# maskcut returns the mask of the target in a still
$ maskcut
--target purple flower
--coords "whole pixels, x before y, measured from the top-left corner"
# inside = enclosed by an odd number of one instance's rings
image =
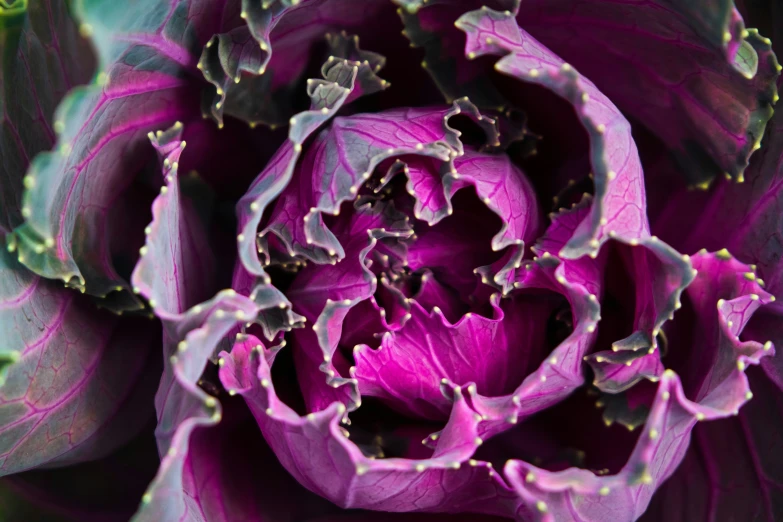
[[[1,63],[0,231],[7,245],[0,259],[0,504],[8,520],[272,522],[425,521],[623,522],[774,521],[783,518],[783,359],[774,352],[783,342],[783,289],[782,118],[773,114],[780,68],[770,42],[745,22],[775,29],[777,11],[761,2],[638,0],[272,0],[0,1]]]

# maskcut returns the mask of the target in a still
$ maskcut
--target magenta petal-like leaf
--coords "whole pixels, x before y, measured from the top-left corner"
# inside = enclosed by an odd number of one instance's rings
[[[754,340],[764,343],[768,342],[778,347],[783,347],[783,308],[779,301],[774,303],[765,305],[756,311],[743,332],[743,338]],[[783,391],[783,354],[777,353],[773,356],[763,358],[761,365],[765,374],[779,389]]]
[[[673,319],[675,311],[681,307],[680,297],[683,292],[693,280],[697,272],[692,266],[688,256],[683,256],[655,237],[652,236],[639,242],[631,242],[631,248],[619,251],[631,275],[635,294],[632,333],[625,338],[612,340],[611,350],[598,351],[587,358],[595,374],[594,385],[604,391],[615,393],[626,390],[641,379],[657,381],[664,369],[661,358],[658,336],[666,321]]]
[[[681,305],[680,296],[695,275],[688,256],[683,256],[653,235],[642,239],[619,240],[606,243],[595,259],[588,255],[575,260],[567,259],[563,262],[564,277],[572,281],[581,281],[600,297],[605,290],[596,287],[598,281],[604,277],[611,278],[617,274],[607,273],[610,269],[606,257],[616,252],[629,274],[633,288],[632,328],[630,335],[622,339],[611,339],[611,350],[597,351],[586,358],[595,373],[594,385],[607,392],[616,393],[623,391],[642,379],[657,380],[663,371],[657,337],[663,325]],[[534,248],[539,254],[556,254],[566,242],[583,218],[588,214],[594,198],[588,195],[572,208],[551,214],[552,223]]]
[[[158,417],[156,436],[162,459],[158,473],[142,499],[142,505],[135,519],[140,521],[175,520],[197,520],[188,516],[196,507],[184,481],[183,470],[188,454],[191,435],[196,428],[212,426],[220,421],[222,408],[217,400],[203,391],[197,384],[210,358],[215,351],[219,342],[239,321],[244,322],[255,318],[259,311],[258,306],[250,300],[233,292],[225,292],[177,318],[177,322],[170,325],[164,338],[167,358],[164,362],[164,373],[156,398]]]
[[[481,201],[502,220],[501,230],[492,238],[491,247],[494,252],[512,246],[501,261],[489,266],[479,268],[478,273],[504,293],[508,293],[513,285],[513,278],[510,273],[522,257],[524,245],[532,242],[540,228],[540,214],[533,187],[524,174],[505,155],[484,153],[466,148],[463,154],[456,157],[451,165],[428,157],[416,157],[396,162],[382,181],[378,191],[397,174],[403,171],[408,178],[407,190],[415,199],[414,216],[433,226],[453,213],[452,200],[457,192],[471,186]],[[475,259],[469,255],[456,255],[457,249],[471,249],[471,243],[468,239],[456,240],[437,227],[420,233],[423,240],[413,245],[409,251],[408,262],[412,269],[440,266],[447,264],[454,265],[456,256],[460,264],[470,265]],[[466,284],[451,284],[462,291]],[[468,270],[476,268],[475,264],[464,268]],[[449,252],[443,247],[449,242]],[[489,138],[495,138],[494,129]],[[481,121],[490,119],[482,116]]]
[[[220,406],[215,398],[206,394],[196,384],[223,337],[247,322],[259,322],[271,337],[276,335],[276,319],[265,320],[258,316],[262,310],[285,308],[289,303],[271,287],[251,286],[247,291],[250,298],[227,289],[208,302],[200,302],[204,295],[211,290],[214,268],[202,224],[190,200],[182,194],[183,184],[188,182],[178,178],[180,156],[186,144],[179,139],[184,125],[177,123],[171,128],[149,136],[162,158],[164,182],[160,194],[153,204],[153,219],[146,229],[147,239],[132,278],[135,291],[147,299],[154,312],[164,323],[165,364],[163,377],[156,398],[158,414],[157,438],[160,452],[165,455],[157,478],[144,498],[144,506],[138,515],[138,520],[156,520],[179,516],[193,518],[200,507],[189,500],[197,486],[188,482],[186,466],[188,462],[190,438],[196,428],[211,426],[220,419]]]
[[[504,154],[482,154],[467,150],[465,154],[455,159],[454,164],[457,174],[447,178],[448,191],[452,194],[466,186],[473,185],[479,198],[494,212],[500,217],[503,223],[502,229],[492,240],[492,250],[501,250],[507,246],[521,243],[530,244],[539,231],[540,216],[534,190],[528,179]]]
[[[343,219],[334,229],[335,237],[339,238],[345,246],[345,258],[340,263],[323,265],[311,264],[303,269],[293,282],[287,295],[297,313],[301,313],[312,325],[294,333],[294,351],[302,391],[309,411],[319,410],[340,399],[353,409],[358,402],[358,395],[353,380],[338,375],[334,360],[343,329],[345,318],[351,309],[372,297],[377,288],[377,279],[367,267],[367,255],[384,241],[393,241],[410,236],[412,232],[404,215],[396,211],[391,205],[380,202],[373,206],[369,204],[360,206],[353,215]]]
[[[194,430],[183,470],[183,481],[187,492],[193,497],[188,512],[191,520],[207,520],[211,522],[233,522],[238,520],[259,521],[279,521],[308,520],[338,512],[339,508],[303,488],[280,464],[276,456],[264,441],[256,423],[240,399],[223,399],[223,418],[217,426]]]
[[[451,445],[451,434],[475,427],[474,412],[468,407],[461,393],[456,393],[451,417],[442,434],[445,450],[438,450],[428,459],[387,458],[375,460],[365,457],[357,446],[344,435],[339,424],[346,414],[345,405],[335,402],[324,410],[301,417],[277,397],[270,373],[270,366],[274,361],[274,355],[263,348],[256,350],[257,343],[250,339],[235,345],[231,354],[221,354],[225,361],[220,373],[221,381],[227,389],[243,396],[257,421],[265,438],[284,466],[305,487],[346,508],[364,508],[382,511],[479,512],[509,516],[525,511],[497,474],[483,462],[467,461],[477,443]],[[322,480],[325,472],[329,474],[331,480]]]
[[[533,262],[527,261],[515,274],[514,290],[508,298],[515,299],[515,295],[525,296],[529,291],[532,298],[541,292],[561,294],[570,306],[566,318],[570,324],[569,333],[543,360],[539,359],[536,365],[510,393],[492,397],[481,393],[476,389],[469,389],[472,408],[483,418],[478,427],[479,435],[485,439],[504,431],[525,418],[562,400],[583,383],[582,360],[595,341],[596,329],[600,317],[600,308],[596,297],[581,281],[571,280],[566,276],[565,264],[556,257],[546,254]]]
[[[356,365],[355,377],[362,395],[381,397],[399,410],[428,419],[447,417],[452,405],[440,392],[441,379],[446,379],[458,385],[474,382],[479,393],[492,397],[510,394],[539,363],[548,353],[546,342],[546,321],[558,302],[552,298],[548,304],[542,298],[532,297],[493,301],[493,318],[468,313],[455,324],[449,323],[438,307],[428,314],[415,300],[411,307],[411,317],[400,330],[385,334],[378,349],[374,350],[365,345],[354,350]]]
[[[739,336],[758,309],[776,299],[761,287],[747,265],[721,253],[711,254],[701,252],[691,257],[693,265],[698,274],[684,294],[688,299],[689,307],[696,319],[693,324],[678,323],[676,319],[668,326],[671,339],[666,365],[675,369],[684,382],[684,388],[689,397],[701,405],[722,412],[728,411],[733,413],[746,399],[747,381],[742,370],[749,364],[758,364],[762,358],[773,354],[770,342],[754,340],[741,341]],[[688,343],[690,337],[697,342]],[[695,332],[687,335],[688,330]]]

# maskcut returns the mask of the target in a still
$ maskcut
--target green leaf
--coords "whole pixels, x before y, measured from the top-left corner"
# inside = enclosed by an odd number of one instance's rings
[[[39,0],[28,5],[26,0],[0,0],[0,151],[0,231],[7,232],[22,223],[21,200],[23,189],[23,178],[31,160],[37,153],[51,148],[55,141],[55,132],[52,122],[55,108],[69,89],[76,85],[87,82],[94,71],[95,61],[89,43],[79,35],[77,25],[68,15],[67,3],[61,0]]]

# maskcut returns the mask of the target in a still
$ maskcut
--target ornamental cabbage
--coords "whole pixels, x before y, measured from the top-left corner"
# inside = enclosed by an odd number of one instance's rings
[[[1,66],[0,232],[7,247],[0,254],[0,512],[4,520],[269,522],[426,521],[620,522],[767,521],[783,520],[783,359],[775,351],[783,342],[783,202],[783,115],[773,113],[780,70],[771,42],[746,22],[774,32],[779,12],[763,2],[643,0],[141,0],[0,0]]]

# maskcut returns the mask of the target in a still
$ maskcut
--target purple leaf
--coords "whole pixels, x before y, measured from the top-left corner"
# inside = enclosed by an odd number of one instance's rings
[[[66,5],[61,2],[46,0],[39,2],[31,2],[17,14],[4,14],[0,37],[3,54],[0,60],[0,87],[2,123],[0,127],[0,142],[3,154],[0,164],[0,231],[6,234],[24,221],[21,212],[24,174],[36,154],[51,147],[55,140],[53,117],[56,106],[71,87],[88,82],[94,68],[94,58],[86,40],[79,36],[76,25],[68,15]]]
[[[663,520],[674,522],[738,520],[773,522],[783,517],[783,474],[783,445],[775,430],[768,427],[783,423],[783,413],[779,398],[780,391],[772,386],[759,369],[750,368],[747,373],[754,398],[741,409],[738,416],[707,423],[700,423],[694,428],[687,453],[674,475],[664,483],[653,497],[648,509],[639,520],[643,522],[657,522]]]
[[[274,354],[261,347],[260,351],[254,348],[259,342],[249,339],[235,345],[231,354],[220,354],[226,361],[220,371],[221,381],[226,388],[243,396],[257,421],[265,438],[286,469],[304,486],[344,508],[362,508],[382,511],[481,512],[510,516],[526,511],[513,497],[495,472],[483,462],[467,461],[477,442],[462,443],[464,433],[475,432],[477,422],[463,395],[455,389],[453,410],[447,426],[441,433],[438,449],[427,459],[388,458],[375,460],[365,457],[359,448],[341,432],[340,421],[346,414],[345,405],[335,402],[324,410],[301,417],[277,397],[270,373],[270,366],[274,361]]]
[[[153,222],[149,225],[147,245],[133,278],[134,283],[150,302],[164,324],[164,373],[155,400],[158,417],[156,436],[162,460],[158,475],[142,498],[142,505],[134,520],[199,520],[200,507],[196,494],[197,484],[192,483],[190,472],[187,468],[192,434],[198,429],[213,426],[221,419],[221,404],[198,386],[204,370],[226,336],[242,327],[259,326],[268,338],[276,338],[279,332],[297,325],[288,300],[272,285],[248,283],[249,298],[229,289],[221,292],[209,301],[193,304],[200,294],[209,289],[202,279],[211,275],[204,270],[204,239],[195,216],[179,198],[179,182],[175,177],[183,142],[178,140],[182,127],[179,123],[170,129],[151,137],[155,146],[164,157],[165,188],[153,206]]]
[[[213,289],[215,261],[202,224],[191,201],[181,194],[182,182],[179,178],[179,161],[186,142],[179,140],[184,126],[178,121],[173,127],[165,131],[158,131],[157,135],[150,132],[149,139],[162,158],[162,171],[163,183],[160,193],[153,203],[152,209],[153,219],[144,231],[147,237],[131,279],[134,291],[146,298],[158,317],[168,321],[174,320],[180,314],[207,297]]]
[[[307,91],[311,101],[310,109],[302,112],[291,118],[287,141],[268,162],[265,168],[252,183],[237,205],[237,210],[240,232],[237,237],[239,245],[239,257],[245,269],[251,276],[268,278],[259,259],[256,239],[260,222],[268,205],[281,195],[296,174],[296,167],[302,151],[302,143],[345,104],[360,93],[369,93],[385,88],[386,83],[377,76],[368,63],[356,66],[345,58],[326,61],[321,70],[324,80],[314,80],[308,83]],[[286,206],[284,196],[275,206]]]
[[[766,292],[752,275],[748,266],[720,252],[713,254],[702,252],[692,256],[693,267],[699,273],[683,295],[688,298],[687,309],[683,309],[684,320],[668,323],[667,335],[670,339],[667,366],[674,369],[683,381],[684,391],[688,397],[703,406],[733,413],[746,400],[747,382],[742,369],[749,364],[758,364],[761,358],[772,355],[771,343],[755,341],[740,341],[739,336],[754,314],[761,306],[774,301],[775,297]]]
[[[412,297],[424,310],[431,311],[436,307],[442,310],[443,316],[454,324],[466,311],[466,304],[461,299],[456,291],[437,280],[429,269],[425,269],[421,277],[420,288]]]
[[[261,123],[274,127],[283,124],[293,111],[291,99],[297,84],[305,72],[309,54],[317,42],[326,35],[332,56],[358,62],[369,61],[371,71],[377,71],[383,66],[384,58],[379,55],[358,49],[358,37],[349,37],[345,31],[359,28],[368,20],[377,17],[386,5],[382,2],[365,2],[360,9],[348,0],[309,0],[293,3],[286,0],[276,0],[266,5],[248,0],[243,0],[240,16],[245,22],[233,20],[229,25],[237,25],[228,32],[214,35],[204,48],[198,66],[215,89],[205,95],[203,111],[222,126],[224,113],[248,122],[252,126]],[[343,31],[334,35],[329,31]]]
[[[569,326],[567,335],[524,379],[511,394],[489,398],[479,393],[472,393],[471,405],[483,420],[478,427],[481,438],[486,439],[508,429],[512,425],[543,409],[552,406],[566,397],[583,383],[582,360],[595,341],[597,324],[600,319],[600,309],[596,296],[581,281],[569,279],[565,270],[566,263],[546,253],[534,261],[527,261],[515,274],[514,290],[510,295],[511,299],[529,293],[531,297],[546,291],[562,294],[570,308],[570,317],[566,314]]]
[[[266,444],[254,420],[242,402],[224,398],[224,417],[218,426],[194,430],[183,470],[183,477],[187,493],[192,496],[190,516],[192,520],[207,520],[211,522],[232,522],[238,520],[248,520],[294,522],[338,511],[338,507],[304,489],[280,464],[276,456]]]
[[[663,325],[680,306],[680,295],[692,280],[694,275],[688,256],[683,256],[654,236],[641,239],[627,240],[627,247],[622,239],[608,243],[594,260],[587,256],[574,260],[566,259],[563,263],[564,276],[572,281],[580,281],[603,301],[606,290],[596,286],[600,279],[615,276],[610,270],[617,269],[608,264],[608,257],[617,253],[630,277],[633,288],[633,302],[626,303],[632,307],[633,324],[630,335],[622,339],[610,339],[612,349],[599,351],[586,358],[595,373],[594,385],[604,391],[615,393],[625,390],[643,378],[656,381],[664,370],[660,360],[657,337]],[[594,199],[588,195],[572,208],[549,216],[552,223],[533,249],[537,253],[556,254],[568,240],[574,230],[589,212]]]
[[[104,458],[54,469],[30,471],[3,478],[0,482],[0,504],[3,516],[9,520],[22,520],[32,522],[128,522],[138,505],[138,500],[157,469],[158,460],[151,429],[145,429],[141,436]]]
[[[158,417],[158,423],[155,434],[162,459],[157,475],[142,498],[142,504],[134,520],[144,521],[169,520],[198,520],[193,512],[198,509],[183,475],[192,434],[197,428],[213,426],[219,422],[222,414],[220,403],[213,397],[204,392],[197,384],[219,342],[237,323],[254,319],[259,312],[258,306],[250,300],[231,291],[225,291],[206,303],[198,305],[169,323],[164,339],[165,347],[164,373],[155,400]]]
[[[343,249],[330,232],[323,225],[322,214],[338,212],[341,204],[355,198],[359,189],[371,176],[375,168],[387,159],[408,154],[431,157],[445,163],[462,154],[464,150],[457,131],[448,125],[448,117],[464,112],[477,119],[482,117],[471,103],[465,100],[457,100],[451,109],[431,108],[396,109],[377,114],[363,114],[336,118],[328,129],[319,134],[306,152],[289,186],[277,202],[262,235],[272,232],[286,245],[291,255],[300,255],[321,263],[328,262],[331,258],[342,259],[345,255]]]
[[[181,199],[180,180],[175,177],[184,143],[179,140],[183,126],[178,122],[172,128],[149,136],[163,159],[165,182],[153,206],[153,220],[147,229],[147,241],[133,276],[134,289],[146,297],[164,325],[164,373],[155,400],[158,417],[156,436],[162,460],[158,474],[143,498],[136,520],[199,520],[202,510],[196,494],[199,485],[193,483],[189,465],[191,437],[196,430],[214,425],[221,419],[221,408],[218,401],[198,387],[204,370],[226,336],[245,326],[256,324],[271,338],[295,325],[288,300],[271,286],[248,282],[248,297],[226,289],[207,302],[198,302],[211,288],[210,252],[198,217],[187,199]]]
[[[188,52],[214,30],[217,8],[202,0],[179,0],[166,7],[152,0],[134,3],[129,9],[116,10],[113,2],[95,0],[74,6],[84,34],[91,34],[100,55],[100,70],[95,84],[73,90],[57,109],[54,126],[59,132],[56,150],[36,157],[29,170],[29,187],[24,196],[22,212],[27,221],[15,231],[17,247],[29,268],[43,276],[64,281],[98,296],[129,288],[112,261],[113,251],[129,243],[112,236],[114,222],[129,218],[115,212],[130,195],[128,188],[148,161],[146,132],[199,116],[194,107],[198,84],[194,79],[196,58]]]
[[[657,233],[673,236],[673,242],[681,251],[694,252],[702,247],[715,250],[724,248],[743,262],[758,265],[755,271],[772,294],[783,298],[783,275],[780,259],[783,243],[780,233],[779,218],[783,210],[780,197],[783,177],[779,158],[783,140],[783,112],[779,111],[770,122],[764,141],[764,148],[755,155],[745,174],[745,183],[738,184],[719,179],[708,193],[682,190],[674,193],[669,199],[669,203],[654,222]],[[682,228],[683,220],[691,224]]]
[[[373,208],[370,204],[359,207],[353,215],[343,219],[334,229],[336,236],[345,246],[345,258],[337,264],[322,265],[312,264],[304,268],[293,282],[287,294],[294,308],[304,316],[313,327],[294,332],[294,351],[303,394],[309,411],[317,411],[339,399],[351,406],[358,405],[358,392],[352,379],[346,379],[336,375],[334,359],[346,316],[353,307],[366,300],[371,299],[377,288],[377,281],[374,275],[367,267],[366,257],[377,245],[411,236],[412,232],[404,215],[394,210],[390,204],[378,203]],[[341,387],[349,383],[348,389]]]
[[[443,418],[447,416],[451,405],[440,392],[441,379],[446,379],[463,387],[474,381],[479,394],[491,397],[511,394],[528,375],[535,370],[551,350],[546,341],[546,324],[550,315],[560,303],[556,296],[519,296],[506,300],[492,299],[493,318],[468,313],[455,324],[449,323],[437,306],[428,314],[415,300],[411,306],[411,318],[397,331],[384,334],[379,348],[375,351],[364,344],[354,349],[356,364],[355,377],[362,395],[381,397],[400,411],[427,419]],[[519,350],[520,343],[525,349]]]
[[[692,182],[704,182],[726,172],[736,178],[742,175],[772,113],[772,105],[776,99],[775,80],[778,73],[769,40],[760,36],[756,30],[745,30],[742,19],[729,1],[705,0],[684,3],[665,0],[639,2],[561,0],[550,2],[522,1],[519,23],[536,38],[591,79],[616,105],[646,126],[661,138],[682,163],[684,172]]]
[[[682,293],[694,279],[696,272],[691,266],[688,256],[683,256],[652,235],[641,242],[632,241],[629,248],[621,248],[617,244],[617,250],[631,276],[635,294],[632,333],[623,339],[612,339],[611,350],[600,351],[588,356],[588,362],[596,375],[593,384],[601,390],[613,393],[624,391],[643,378],[657,382],[663,370],[658,342],[658,336],[666,321],[673,319],[675,311],[681,307],[680,298]]]
[[[691,317],[675,318],[669,328],[679,328],[678,342],[670,347],[666,362],[672,366],[663,373],[644,428],[629,459],[617,473],[605,475],[574,468],[553,472],[516,460],[509,461],[505,469],[506,476],[519,495],[530,505],[538,505],[540,521],[568,520],[601,521],[610,516],[622,520],[634,520],[642,514],[657,487],[673,473],[685,454],[693,427],[700,421],[723,419],[737,414],[740,407],[752,398],[745,373],[747,365],[755,365],[772,352],[770,343],[764,345],[755,341],[740,341],[738,336],[755,310],[772,298],[755,283],[745,278],[747,267],[736,261],[705,253],[691,258],[699,274],[685,293],[697,317],[696,323]],[[694,330],[691,336],[699,342],[695,351],[686,330]]]
[[[589,194],[584,194],[581,200],[570,208],[557,211],[549,214],[550,224],[542,235],[538,238],[533,250],[540,256],[555,256],[563,249],[579,226],[590,213],[593,202],[593,196]],[[563,276],[570,281],[579,282],[591,293],[596,294],[600,293],[602,274],[601,266],[597,259],[597,254],[567,261],[563,265]]]
[[[776,302],[762,307],[756,311],[743,332],[743,337],[764,343],[770,341],[774,346],[783,347],[783,339],[781,325],[783,325],[783,310],[780,303]],[[783,391],[783,355],[777,353],[774,355],[763,359],[761,365],[766,375],[779,389]]]
[[[447,184],[448,193],[452,196],[455,192],[468,185],[473,185],[479,198],[494,212],[500,217],[503,223],[502,229],[492,240],[492,249],[497,251],[513,244],[531,243],[539,231],[539,213],[534,189],[523,173],[504,155],[490,155],[468,151],[454,160],[454,167],[459,175],[447,178],[447,183],[453,178],[453,182]]]
[[[455,275],[475,268],[476,256],[470,254],[478,250],[472,240],[483,241],[482,234],[470,229],[473,224],[477,228],[484,226],[475,215],[464,215],[438,226],[442,219],[453,214],[452,200],[458,191],[472,186],[481,202],[501,219],[501,230],[492,238],[491,251],[500,251],[512,245],[503,261],[513,260],[507,267],[478,269],[482,276],[492,281],[504,294],[510,292],[514,279],[504,277],[521,259],[525,245],[533,241],[540,228],[540,217],[534,189],[527,178],[505,155],[481,153],[465,148],[463,154],[454,158],[452,166],[444,163],[438,167],[436,158],[418,156],[406,157],[405,161],[398,160],[383,179],[376,193],[400,172],[408,176],[407,190],[415,198],[414,217],[435,226],[423,230],[419,235],[420,239],[408,249],[408,264],[412,270],[439,267]],[[450,281],[451,286],[468,295],[475,281]],[[488,131],[490,137],[496,137],[497,127]],[[495,126],[495,121],[482,116],[480,121],[489,119]]]
[[[595,254],[602,243],[611,237],[629,240],[649,237],[649,227],[645,213],[645,196],[642,171],[637,149],[632,137],[629,123],[611,101],[591,82],[576,72],[573,68],[519,27],[510,12],[501,13],[490,9],[483,9],[464,14],[455,24],[467,34],[466,55],[470,58],[486,55],[503,56],[495,65],[497,72],[528,82],[544,86],[571,103],[590,138],[591,149],[590,154],[594,177],[595,199],[589,213],[581,223],[560,253],[561,257],[576,258],[588,253]]]
[[[2,353],[2,377],[0,384],[0,474],[5,475],[39,467],[70,464],[101,457],[129,440],[153,413],[146,407],[155,387],[154,347],[158,345],[159,330],[144,319],[120,318],[98,310],[89,299],[56,283],[41,278],[27,271],[3,249],[0,253],[0,300],[0,327],[5,340]]]

